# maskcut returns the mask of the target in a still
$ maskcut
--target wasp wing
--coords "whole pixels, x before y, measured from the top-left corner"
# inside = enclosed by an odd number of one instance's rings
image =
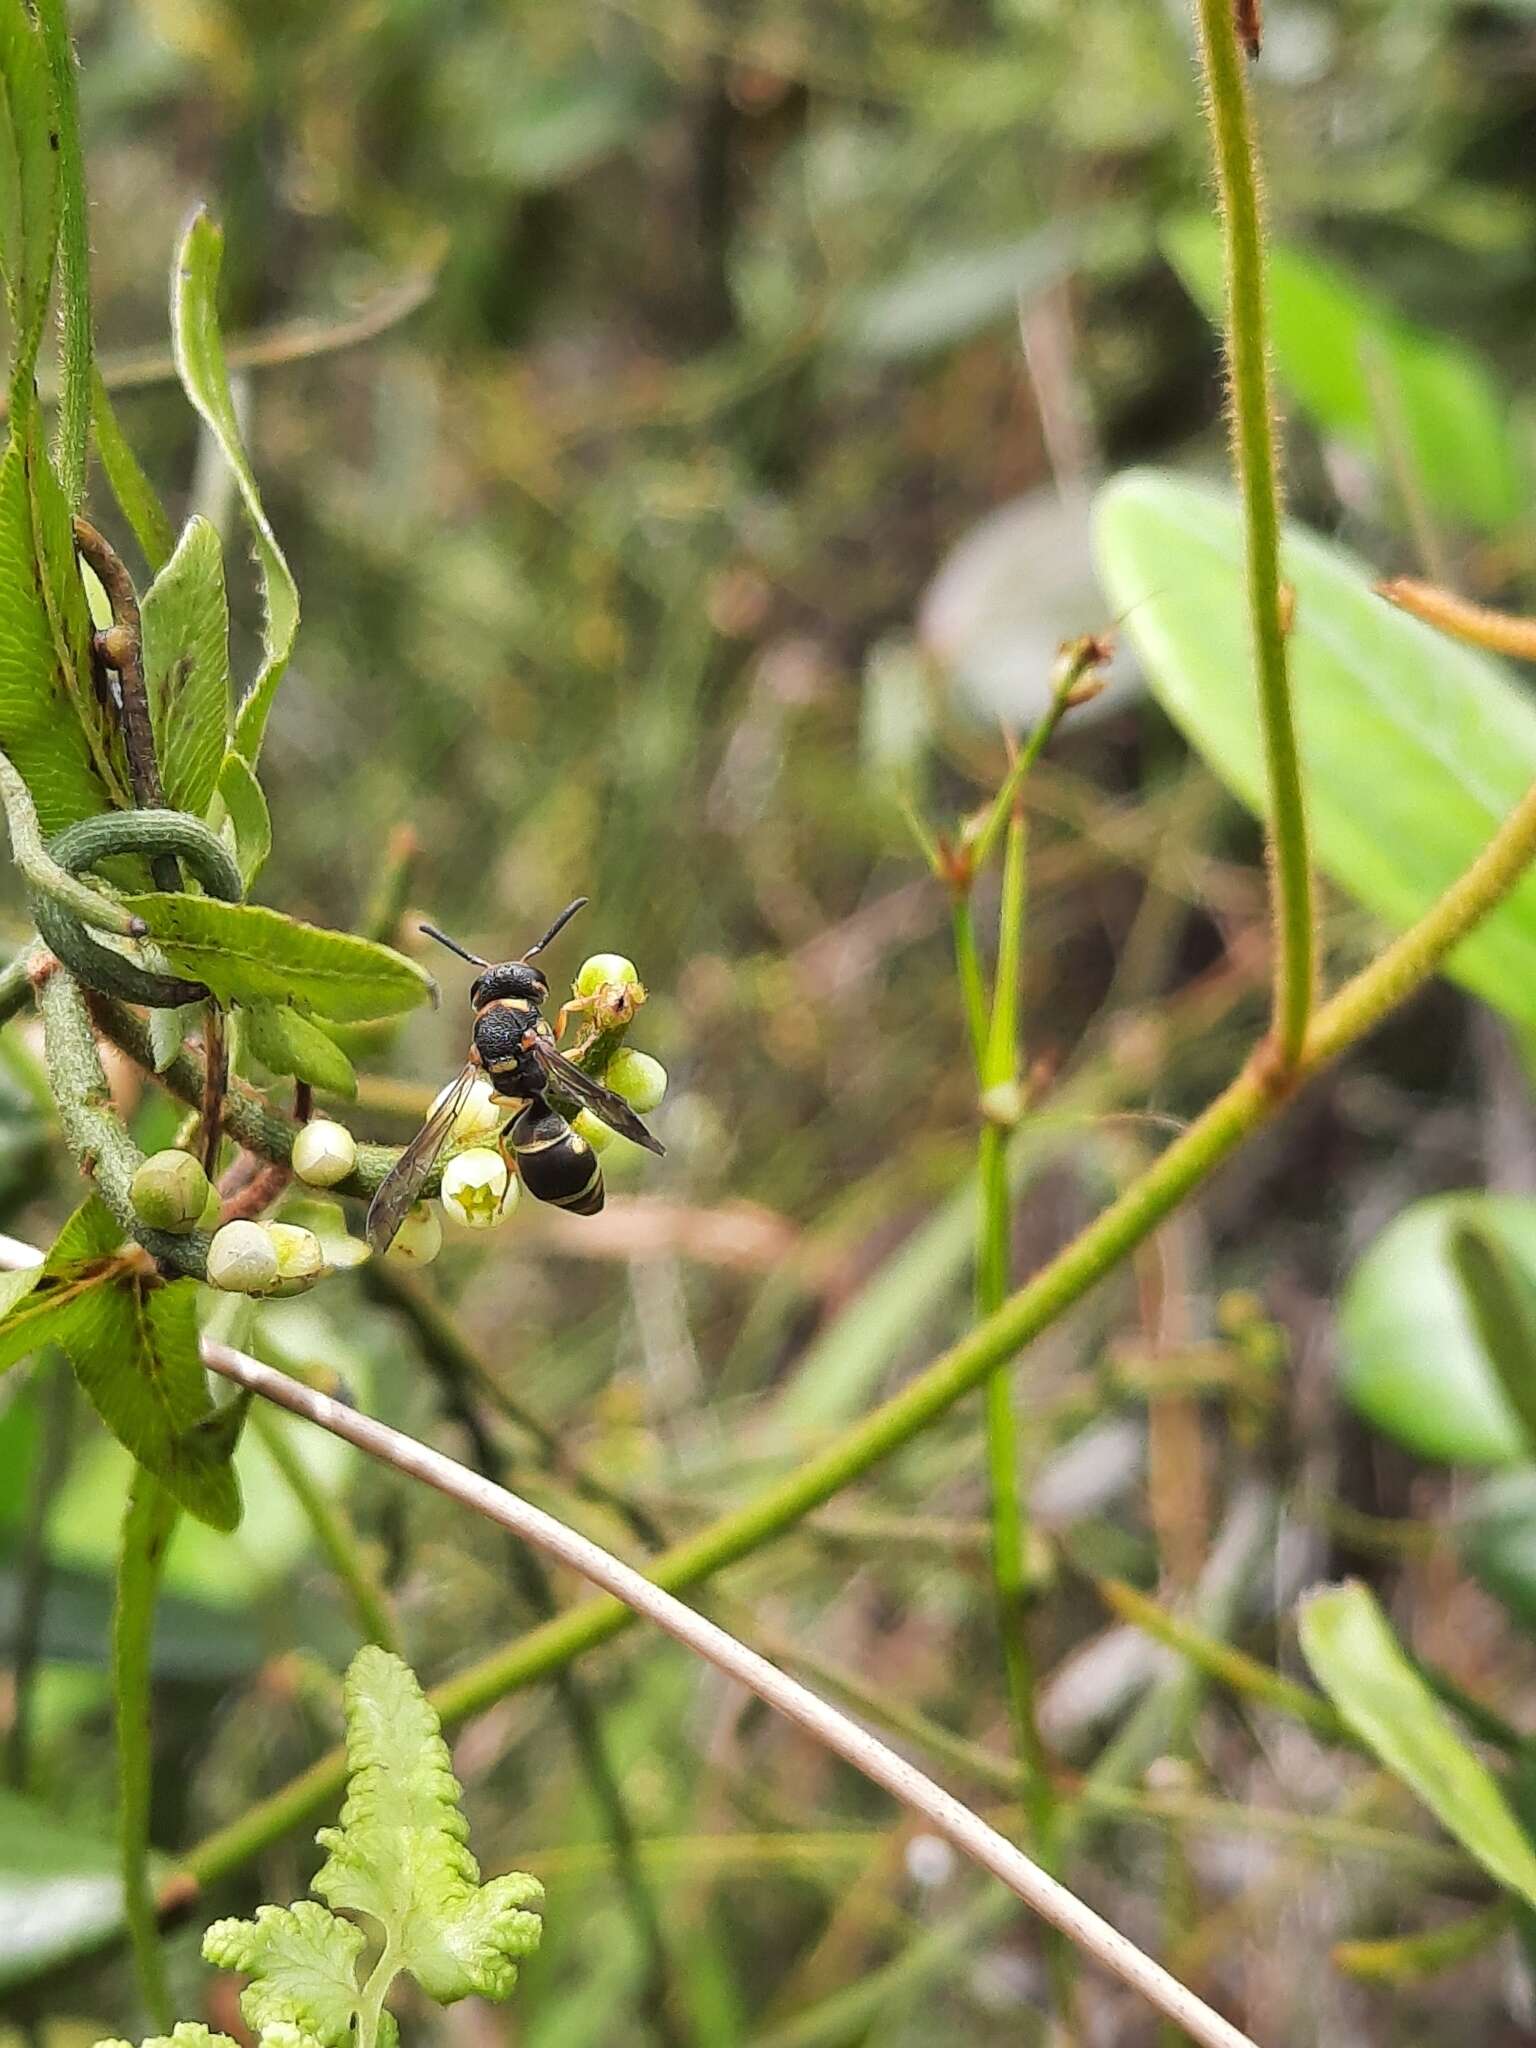
[[[587,1074],[553,1046],[535,1038],[532,1048],[554,1090],[578,1102],[611,1128],[658,1156],[664,1155],[665,1148],[650,1132],[633,1109],[621,1097]]]
[[[481,1070],[471,1061],[451,1083],[374,1194],[366,1219],[366,1237],[375,1253],[383,1255],[418,1197]]]

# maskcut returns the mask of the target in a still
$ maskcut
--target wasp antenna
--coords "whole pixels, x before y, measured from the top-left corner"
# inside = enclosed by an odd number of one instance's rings
[[[421,932],[435,939],[464,960],[477,966],[486,967],[491,964],[480,956],[473,954],[441,930],[428,923],[421,923],[418,928]]]
[[[542,938],[521,956],[524,961],[531,960],[545,949],[572,918],[589,902],[589,898],[582,896],[576,899],[562,911]]]

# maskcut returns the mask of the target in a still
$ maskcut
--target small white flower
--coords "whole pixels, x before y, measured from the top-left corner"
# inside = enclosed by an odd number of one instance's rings
[[[455,1118],[450,1136],[451,1143],[465,1144],[497,1132],[508,1112],[493,1101],[493,1087],[489,1077],[477,1073]],[[456,1083],[449,1083],[434,1099],[430,1109],[434,1112],[444,1102]]]
[[[640,978],[635,964],[625,957],[612,953],[600,953],[589,957],[583,964],[577,974],[574,987],[577,997],[591,996],[608,986],[633,986],[639,983]]]
[[[442,1244],[442,1227],[436,1209],[427,1201],[418,1201],[406,1216],[386,1253],[386,1257],[395,1263],[429,1265],[439,1254]]]
[[[267,1230],[261,1224],[246,1220],[237,1220],[224,1225],[214,1234],[207,1257],[207,1278],[212,1285],[224,1291],[245,1294],[264,1294],[276,1286],[280,1278],[277,1248]]]
[[[292,1170],[300,1180],[311,1186],[326,1188],[336,1185],[353,1171],[357,1156],[356,1141],[346,1127],[324,1118],[316,1118],[307,1123],[295,1138],[292,1155]]]
[[[511,1180],[506,1162],[499,1152],[483,1147],[463,1151],[448,1161],[443,1170],[440,1193],[444,1212],[457,1224],[477,1231],[492,1228],[511,1214],[520,1194],[519,1184]]]
[[[637,1112],[644,1114],[656,1109],[664,1098],[668,1084],[668,1074],[663,1064],[648,1054],[624,1047],[617,1052],[609,1063],[603,1078],[607,1086],[622,1097]]]

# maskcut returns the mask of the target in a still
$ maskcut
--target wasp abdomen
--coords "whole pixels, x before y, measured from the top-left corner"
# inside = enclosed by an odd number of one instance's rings
[[[530,1195],[580,1215],[592,1215],[603,1209],[604,1185],[600,1163],[592,1149],[560,1114],[540,1102],[531,1104],[513,1123],[508,1140],[516,1157],[519,1175]]]

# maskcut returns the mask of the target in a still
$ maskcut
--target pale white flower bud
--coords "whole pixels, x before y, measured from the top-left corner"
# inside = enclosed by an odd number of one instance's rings
[[[407,1264],[430,1264],[439,1254],[442,1244],[442,1227],[437,1210],[427,1201],[418,1201],[404,1219],[385,1255],[391,1261]]]
[[[642,1114],[655,1110],[664,1098],[668,1083],[667,1070],[657,1059],[624,1046],[614,1056],[603,1075],[606,1085]]]
[[[346,1127],[325,1118],[316,1118],[306,1123],[295,1139],[292,1154],[292,1165],[295,1175],[309,1186],[331,1188],[349,1175],[355,1167],[357,1155],[356,1141]]]
[[[449,1160],[443,1169],[440,1194],[444,1211],[453,1222],[477,1231],[492,1228],[511,1214],[519,1198],[520,1184],[512,1179],[501,1153],[481,1146],[458,1154]]]
[[[615,1142],[618,1135],[604,1122],[590,1111],[582,1110],[572,1120],[572,1129],[584,1140],[594,1153],[602,1154]]]
[[[188,1234],[198,1227],[210,1196],[210,1184],[199,1159],[180,1149],[165,1149],[144,1160],[133,1176],[129,1195],[137,1218],[150,1227],[176,1234]]]
[[[489,1077],[477,1073],[455,1118],[450,1135],[450,1142],[470,1145],[475,1139],[496,1133],[508,1112],[493,1101],[493,1087]],[[434,1113],[457,1083],[451,1083],[437,1094],[431,1107]]]
[[[246,1294],[265,1294],[275,1287],[280,1278],[277,1248],[267,1230],[261,1224],[246,1220],[237,1220],[224,1225],[214,1234],[207,1257],[207,1278],[212,1285],[225,1291]]]

